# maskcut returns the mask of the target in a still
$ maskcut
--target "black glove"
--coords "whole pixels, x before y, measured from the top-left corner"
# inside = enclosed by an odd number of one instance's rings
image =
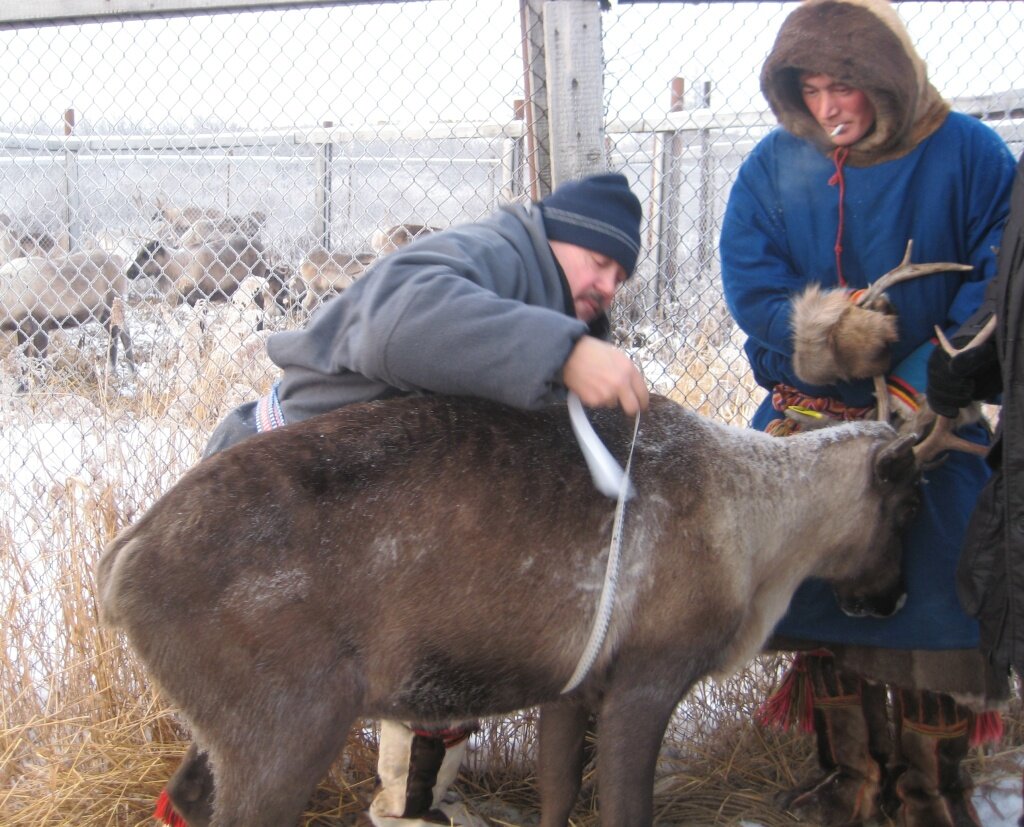
[[[968,406],[975,400],[983,400],[993,397],[1003,389],[994,336],[990,336],[986,342],[952,357],[940,347],[936,347],[929,358],[927,369],[927,399],[930,406],[937,414],[952,418],[956,417],[960,409]],[[952,343],[954,347],[961,347],[969,342],[971,337],[956,337]]]

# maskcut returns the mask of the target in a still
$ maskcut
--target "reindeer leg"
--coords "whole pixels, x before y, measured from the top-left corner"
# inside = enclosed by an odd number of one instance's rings
[[[17,379],[17,394],[23,394],[29,392],[29,381],[31,374],[28,364],[29,359],[28,344],[29,339],[23,328],[19,326],[15,332],[18,347],[11,358],[16,369]]]
[[[118,342],[120,341],[124,348],[124,354],[132,374],[135,370],[134,361],[131,344],[126,325],[124,304],[122,300],[118,298],[112,302],[112,309],[106,321],[106,325],[109,338],[108,359],[108,369],[110,373],[114,372],[116,366]]]
[[[589,716],[586,708],[581,704],[564,701],[543,705],[541,709],[538,729],[539,749],[538,753],[541,812],[540,827],[566,827],[569,817],[580,791],[584,763],[586,730]]]
[[[653,821],[653,790],[657,757],[668,725],[676,705],[682,694],[675,687],[689,688],[691,681],[669,681],[663,676],[652,676],[650,681],[638,680],[634,684],[610,688],[603,701],[598,723],[597,761],[598,765],[598,793],[600,802],[602,827],[648,827]],[[622,673],[629,674],[631,670],[624,668]]]
[[[124,356],[130,372],[133,376],[136,372],[136,367],[132,345],[129,333],[126,326],[122,323],[119,334],[123,348]]]
[[[214,783],[207,754],[194,742],[189,748],[179,767],[166,785],[166,793],[175,810],[186,819],[190,827],[209,827],[212,816],[212,798],[214,790]]]
[[[210,748],[210,760],[215,781],[211,827],[279,827],[296,824],[316,787],[344,746],[354,715],[332,708],[329,715],[324,714],[338,698],[313,698],[312,686],[304,698],[288,698],[275,705],[280,714],[253,722],[259,730],[259,738],[253,739],[252,732],[238,734],[233,743]],[[324,694],[329,696],[333,688],[322,687]]]

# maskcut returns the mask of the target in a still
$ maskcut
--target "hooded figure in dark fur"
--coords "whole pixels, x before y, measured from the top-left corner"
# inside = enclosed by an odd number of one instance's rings
[[[935,345],[933,329],[954,330],[975,312],[996,269],[995,255],[1007,214],[1014,160],[1002,140],[987,125],[951,110],[928,80],[926,69],[892,7],[882,0],[807,0],[787,17],[761,73],[761,87],[780,124],[746,159],[731,193],[722,231],[721,249],[724,292],[732,314],[748,337],[745,348],[757,381],[770,392],[752,420],[754,427],[782,436],[816,423],[875,416],[874,376],[884,375],[893,410],[911,421],[923,406],[926,364]],[[904,610],[885,620],[846,617],[820,582],[805,582],[776,631],[777,646],[804,650],[794,669],[815,692],[813,719],[824,776],[794,792],[784,803],[827,824],[856,825],[898,808],[901,825],[977,825],[960,759],[991,717],[985,713],[1009,693],[1005,676],[987,670],[977,648],[978,626],[956,599],[955,574],[966,521],[989,472],[980,457],[953,453],[926,476],[923,507],[904,537],[908,595]],[[897,284],[869,307],[854,303],[860,291],[899,264],[911,239],[913,263],[948,262],[972,266],[968,272],[944,271]],[[887,725],[884,682],[895,687],[896,744]],[[984,426],[961,427],[960,436],[984,444],[988,438]],[[785,719],[787,707],[778,697],[770,709]]]
[[[1024,675],[1024,604],[1020,599],[1024,573],[1024,528],[1018,516],[1024,511],[1024,485],[1020,484],[1020,469],[1024,467],[1022,451],[1024,392],[1020,330],[1024,321],[1024,156],[1018,163],[1009,217],[999,251],[999,267],[981,307],[952,338],[952,344],[961,351],[951,356],[941,348],[933,352],[929,362],[927,396],[933,410],[952,417],[974,400],[999,401],[1001,408],[993,446],[986,458],[994,473],[978,500],[967,534],[958,576],[959,593],[966,609],[981,622],[981,647],[995,670],[1005,671],[1012,667]],[[994,331],[985,332],[994,322]]]

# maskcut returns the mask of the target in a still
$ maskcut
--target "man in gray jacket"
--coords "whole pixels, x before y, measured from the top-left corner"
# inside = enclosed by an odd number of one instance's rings
[[[203,454],[208,456],[257,433],[354,403],[419,393],[477,396],[528,410],[562,399],[572,390],[586,406],[620,407],[629,416],[648,406],[648,391],[643,377],[626,353],[606,341],[609,330],[607,313],[617,288],[632,275],[639,254],[641,205],[622,174],[603,174],[564,184],[551,195],[535,204],[506,206],[484,220],[423,236],[376,262],[363,277],[316,312],[305,329],[275,334],[266,342],[270,358],[283,373],[268,395],[235,409],[216,428]],[[429,824],[471,825],[479,821],[441,800],[456,775],[475,721],[440,730],[412,723],[383,721],[378,772],[382,784],[369,811],[375,827],[418,827]],[[188,817],[197,790],[213,790],[205,758],[193,749],[165,791],[174,808]]]
[[[414,393],[438,393],[481,397],[526,409],[565,398],[566,390],[575,391],[587,406],[620,406],[629,416],[647,404],[647,390],[642,377],[627,355],[607,342],[607,313],[616,289],[633,271],[639,251],[640,203],[621,174],[605,174],[567,183],[537,204],[506,206],[484,220],[424,236],[377,261],[362,278],[316,312],[305,329],[274,334],[267,342],[268,356],[284,371],[280,381],[265,399],[238,407],[217,427],[204,452],[205,457],[273,425],[295,422],[348,404]]]

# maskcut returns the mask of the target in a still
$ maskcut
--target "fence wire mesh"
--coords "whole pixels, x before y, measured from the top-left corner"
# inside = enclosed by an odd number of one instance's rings
[[[0,28],[0,73],[5,78],[0,126],[0,309],[5,335],[0,374],[2,536],[7,572],[0,579],[7,624],[3,684],[20,689],[5,715],[57,694],[80,621],[64,624],[47,614],[48,595],[82,587],[65,574],[68,548],[83,548],[86,560],[195,462],[211,429],[232,407],[265,392],[278,374],[263,348],[268,334],[304,324],[316,307],[410,235],[480,218],[503,203],[535,196],[536,158],[546,137],[531,139],[522,102],[528,98],[526,43],[541,19],[524,16],[526,1],[437,0],[168,16],[146,19],[107,17],[84,23]],[[712,417],[744,425],[764,393],[750,377],[739,334],[722,301],[717,250],[721,219],[732,180],[746,153],[774,124],[757,87],[760,67],[791,4],[767,3],[620,3],[601,14],[607,166],[625,172],[644,205],[643,249],[637,275],[613,312],[615,335],[641,365],[652,387]],[[1024,146],[1024,64],[1018,58],[1023,2],[931,2],[896,4],[937,87],[956,107],[990,121],[1019,156]]]
[[[529,140],[522,119],[524,25],[540,26],[511,1],[486,10],[473,3],[409,2],[121,20],[3,31],[9,95],[0,139],[0,256],[34,256],[4,280],[24,289],[5,298],[5,325],[13,335],[3,373],[5,400],[17,393],[101,400],[104,412],[146,404],[191,432],[193,452],[225,408],[265,389],[275,372],[262,358],[260,342],[273,329],[298,324],[327,292],[356,277],[380,251],[381,232],[402,224],[434,229],[481,217],[504,201],[530,196]],[[654,388],[686,399],[702,412],[742,424],[760,393],[750,382],[718,287],[717,234],[730,183],[745,153],[773,125],[758,91],[757,74],[788,4],[639,4],[607,10],[602,18],[608,164],[626,172],[646,206],[645,245],[638,276],[617,309],[617,334],[635,349]],[[941,91],[964,108],[989,118],[1021,108],[1022,72],[1010,41],[1024,14],[1020,3],[902,3],[899,8]],[[135,348],[110,369],[103,368],[108,332],[98,323],[122,317]],[[1020,120],[1003,118],[996,125],[1019,150]],[[310,256],[333,269],[309,283]],[[58,309],[49,293],[86,291]],[[128,281],[102,273],[122,269]]]

